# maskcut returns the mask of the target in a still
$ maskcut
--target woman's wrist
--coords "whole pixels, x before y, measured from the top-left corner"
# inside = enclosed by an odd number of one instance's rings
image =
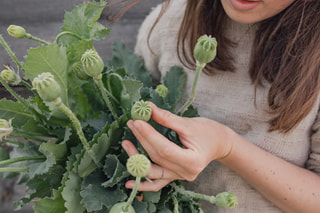
[[[232,157],[232,153],[235,151],[234,147],[234,143],[239,140],[240,135],[238,135],[235,131],[230,128],[226,126],[225,125],[223,132],[224,130],[225,137],[224,141],[222,143],[222,147],[219,156],[221,156],[217,158],[214,160],[221,162],[221,163],[226,160],[229,160],[230,157]]]

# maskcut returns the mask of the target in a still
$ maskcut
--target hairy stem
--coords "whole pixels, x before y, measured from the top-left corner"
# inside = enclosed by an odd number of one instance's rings
[[[0,168],[0,173],[9,172],[28,172],[28,168],[18,168],[12,167],[9,167],[5,168]]]
[[[197,199],[201,199],[209,202],[213,204],[217,203],[216,202],[216,197],[198,193],[191,191],[186,190],[180,187],[175,184],[172,184],[176,191],[178,193],[192,197]]]
[[[13,144],[18,146],[21,147],[25,144],[24,143],[13,140],[12,140],[5,138],[1,140],[4,140],[2,141],[8,144]]]
[[[101,93],[102,97],[104,100],[111,113],[115,120],[118,118],[117,114],[109,98],[110,97],[112,97],[112,99],[117,101],[118,102],[104,87],[103,83],[101,78],[99,79],[95,79],[95,81]]]
[[[68,107],[62,102],[61,98],[57,98],[53,103],[72,121],[74,128],[75,128],[79,138],[83,145],[85,149],[88,153],[97,166],[100,166],[99,163],[95,157],[95,156],[91,149],[90,150],[90,146],[88,143],[82,130],[81,124],[79,120],[78,119]]]
[[[16,100],[22,104],[29,110],[30,110],[30,108],[29,104],[14,91],[6,82],[1,76],[0,78],[0,82],[6,89]],[[33,113],[33,110],[32,111]]]
[[[172,196],[172,197],[174,204],[174,213],[179,213],[179,205],[178,200],[175,194]]]
[[[0,33],[0,42],[5,49],[9,55],[17,65],[22,71],[26,71],[25,70],[22,63],[21,63],[15,55],[14,53],[4,39]]]
[[[141,181],[141,177],[136,177],[136,179],[134,187],[127,202],[125,207],[124,208],[125,211],[127,211],[129,207],[132,203],[137,193],[139,185]]]
[[[61,32],[61,33],[57,35],[55,42],[58,44],[59,41],[61,37],[65,35],[69,35],[74,37],[80,40],[81,40],[81,37],[74,33],[67,31],[63,31],[65,32]]]
[[[44,156],[25,156],[23,157],[13,158],[11,159],[0,161],[0,166],[3,166],[18,162],[32,160],[37,160],[41,161],[46,159],[46,157]]]
[[[44,40],[43,40],[28,33],[26,34],[26,38],[29,38],[27,39],[33,40],[45,45],[49,45],[49,43]]]
[[[204,65],[197,63],[196,67],[196,71],[195,76],[193,83],[191,94],[188,100],[187,100],[179,111],[178,114],[182,115],[188,108],[192,103],[194,100],[196,95],[196,91],[200,74],[201,74],[202,70],[204,67]]]

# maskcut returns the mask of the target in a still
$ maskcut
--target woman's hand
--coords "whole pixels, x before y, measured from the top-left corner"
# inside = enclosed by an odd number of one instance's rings
[[[200,173],[212,160],[221,159],[227,156],[232,151],[232,138],[235,134],[232,130],[227,127],[212,120],[200,117],[194,118],[189,118],[181,117],[156,107],[153,103],[149,103],[152,108],[152,117],[156,122],[177,132],[184,147],[181,147],[173,143],[159,133],[150,125],[146,122],[139,120],[134,121],[132,120],[128,121],[127,125],[147,152],[154,163],[152,166],[151,171],[147,178],[153,179],[152,183],[147,181],[140,184],[139,191],[157,191],[175,179],[193,181]],[[131,142],[127,141],[122,142],[123,147],[129,156],[139,153]],[[126,187],[133,188],[134,181],[128,181]]]

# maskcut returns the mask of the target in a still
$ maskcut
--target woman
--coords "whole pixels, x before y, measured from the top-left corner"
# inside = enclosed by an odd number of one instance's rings
[[[180,148],[163,137],[144,121],[129,121],[128,125],[155,163],[149,175],[153,182],[143,182],[138,190],[157,191],[175,179],[189,180],[189,189],[205,194],[214,195],[223,191],[229,191],[237,194],[239,205],[231,212],[320,212],[320,131],[319,106],[320,74],[320,0],[198,0],[171,0],[154,9],[141,26],[135,52],[142,57],[147,68],[153,72],[153,77],[158,80],[173,65],[183,66],[187,74],[185,93],[190,92],[194,74],[192,51],[198,37],[204,34],[215,36],[218,42],[218,54],[215,60],[206,66],[205,74],[200,77],[196,98],[194,104],[202,117],[196,118],[183,118],[160,109],[151,103],[155,122],[177,131],[185,148]],[[130,141],[123,141],[123,147],[130,156],[138,152]],[[218,212],[225,212],[206,203],[203,209]],[[128,181],[126,187],[133,188],[133,181]]]

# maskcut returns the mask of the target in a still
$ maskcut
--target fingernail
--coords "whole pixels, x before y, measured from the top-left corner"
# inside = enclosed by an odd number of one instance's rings
[[[130,120],[127,122],[127,126],[131,129],[133,128],[132,122],[134,121]]]

